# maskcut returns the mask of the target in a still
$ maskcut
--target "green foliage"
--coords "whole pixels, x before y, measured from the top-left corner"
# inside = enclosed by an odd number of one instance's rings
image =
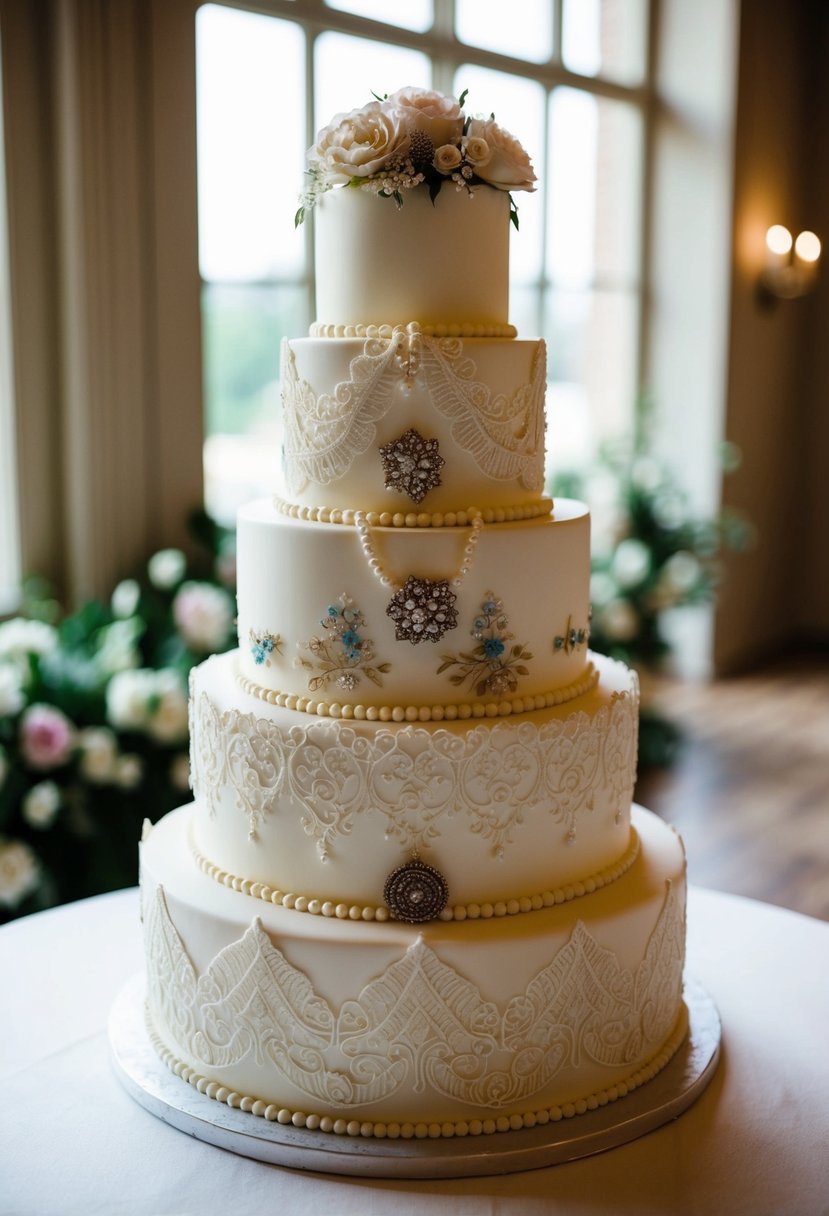
[[[641,670],[657,670],[671,654],[665,631],[665,616],[670,610],[710,602],[720,581],[722,551],[746,549],[752,540],[751,528],[741,516],[727,510],[709,518],[696,515],[674,472],[653,454],[651,406],[646,400],[638,405],[634,435],[601,446],[595,466],[584,473],[569,471],[555,478],[553,495],[583,498],[595,506],[594,486],[600,481],[612,487],[612,501],[606,505],[609,516],[596,538],[592,560],[591,598],[593,607],[590,642],[592,648]],[[669,763],[678,745],[678,731],[652,707],[644,707],[641,720],[640,759],[642,763]],[[723,470],[729,472],[739,464],[737,449],[725,443],[719,451]]]

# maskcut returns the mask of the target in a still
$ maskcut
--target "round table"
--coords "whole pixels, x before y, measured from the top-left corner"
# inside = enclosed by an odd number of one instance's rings
[[[563,1165],[514,1175],[443,1181],[365,1180],[297,1172],[243,1158],[188,1137],[149,1114],[129,1097],[112,1072],[106,1029],[109,1010],[121,986],[143,966],[136,890],[122,891],[32,916],[0,929],[0,1082],[0,1215],[9,1216],[180,1216],[284,1211],[292,1216],[357,1213],[457,1216],[559,1214],[754,1216],[827,1216],[829,1212],[829,924],[738,897],[692,888],[689,894],[688,966],[718,1004],[723,1023],[722,1059],[714,1079],[698,1101],[680,1119],[619,1149]]]

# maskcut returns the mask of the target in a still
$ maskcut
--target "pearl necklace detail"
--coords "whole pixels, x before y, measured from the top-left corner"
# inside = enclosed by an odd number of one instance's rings
[[[354,522],[358,533],[360,544],[370,570],[382,585],[396,592],[400,591],[403,583],[396,581],[384,568],[374,546],[371,534],[371,527],[364,511],[355,511]],[[467,513],[470,519],[470,534],[463,550],[461,563],[456,573],[449,581],[453,588],[460,588],[473,563],[475,552],[484,524],[483,515],[475,508],[470,508]]]

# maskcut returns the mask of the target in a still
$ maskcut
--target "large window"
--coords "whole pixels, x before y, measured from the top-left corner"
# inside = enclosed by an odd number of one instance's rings
[[[313,318],[312,224],[295,231],[292,218],[302,183],[305,149],[332,115],[409,83],[467,95],[467,110],[492,112],[531,152],[540,184],[536,194],[519,196],[520,232],[512,240],[510,318],[525,336],[540,334],[549,341],[550,468],[586,463],[599,439],[627,429],[641,380],[642,274],[649,20],[648,0],[511,0],[507,21],[503,4],[484,0],[331,0],[330,4],[264,0],[256,13],[211,3],[197,13],[199,223],[206,397],[205,494],[209,510],[227,520],[244,497],[275,489],[278,475],[279,419],[278,353],[282,335],[303,335]]]

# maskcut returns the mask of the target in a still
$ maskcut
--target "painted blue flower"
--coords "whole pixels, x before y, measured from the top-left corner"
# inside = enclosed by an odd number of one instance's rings
[[[498,638],[489,638],[484,640],[483,644],[485,656],[489,659],[494,659],[499,657],[505,651],[505,644]]]
[[[499,602],[492,600],[487,600],[482,605],[483,611],[489,615],[491,615],[498,611],[499,607]]]
[[[335,605],[329,605],[327,609],[327,614],[329,618],[337,618],[340,614],[340,609]]]
[[[265,652],[270,653],[274,650],[274,642],[272,636],[268,636],[262,640],[261,645],[262,648]]]
[[[258,666],[264,664],[266,657],[265,647],[260,642],[251,647],[251,652],[255,662]]]
[[[359,655],[362,644],[362,642],[356,630],[352,629],[347,629],[341,635],[341,641],[348,657],[353,658]]]

